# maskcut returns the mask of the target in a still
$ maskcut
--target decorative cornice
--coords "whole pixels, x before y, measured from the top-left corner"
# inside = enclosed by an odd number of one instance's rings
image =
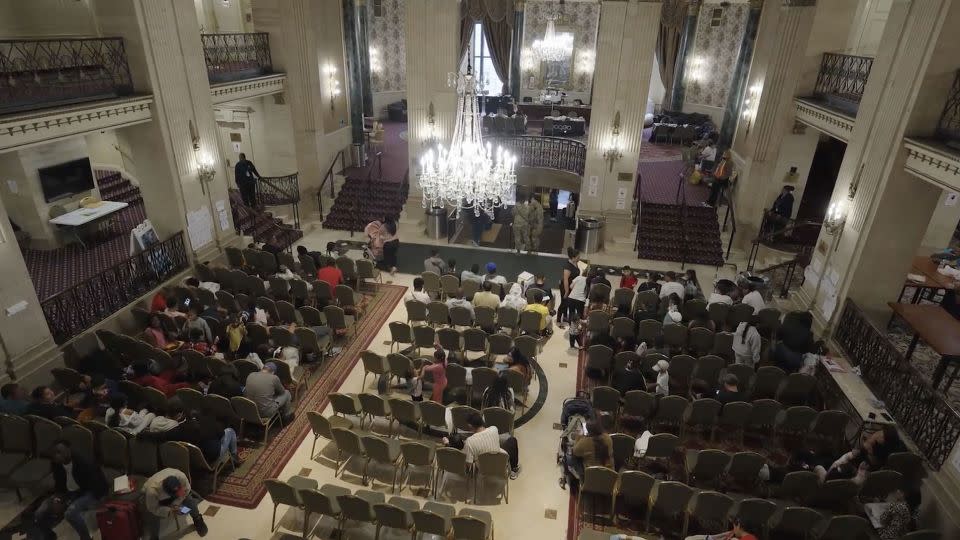
[[[905,138],[904,145],[907,155],[904,167],[906,171],[922,179],[932,183],[940,187],[954,191],[960,191],[960,152],[948,148],[932,141],[925,141],[921,139]]]
[[[153,96],[138,96],[135,97],[101,101],[22,114],[0,117],[0,151],[6,151],[96,131],[118,128],[150,121],[153,117],[151,107],[154,101]]]
[[[817,5],[817,0],[782,0],[782,5],[786,7],[813,7]]]
[[[283,92],[286,84],[286,73],[281,73],[262,77],[212,85],[210,88],[212,101],[214,105],[237,100],[263,96]]]
[[[812,103],[802,98],[794,98],[796,120],[813,128],[848,143],[853,130],[855,119]]]

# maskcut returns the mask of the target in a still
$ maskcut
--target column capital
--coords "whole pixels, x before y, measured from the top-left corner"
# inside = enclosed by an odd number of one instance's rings
[[[514,11],[517,12],[523,12],[525,8],[525,0],[514,0]]]
[[[762,9],[764,1],[765,0],[750,0],[749,2],[751,10],[758,10]]]

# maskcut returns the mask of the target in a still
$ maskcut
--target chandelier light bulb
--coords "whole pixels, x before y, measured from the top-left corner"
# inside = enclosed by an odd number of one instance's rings
[[[543,61],[560,61],[570,57],[573,51],[573,35],[569,33],[558,34],[555,28],[555,24],[553,20],[549,20],[546,29],[544,37],[534,41],[531,48],[537,56]]]

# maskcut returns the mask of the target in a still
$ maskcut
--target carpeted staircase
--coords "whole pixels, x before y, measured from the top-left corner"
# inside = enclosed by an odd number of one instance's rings
[[[382,180],[369,180],[358,178],[347,178],[336,197],[335,202],[323,222],[324,228],[351,231],[362,231],[367,224],[375,220],[382,220],[386,217],[399,218],[408,194],[408,184],[404,182],[394,182]]]
[[[238,190],[231,189],[229,193],[230,202],[235,226],[239,233],[253,237],[255,242],[265,242],[275,235],[278,240],[278,244],[284,249],[288,249],[294,243],[304,236],[302,231],[286,223],[281,219],[274,216],[272,212],[252,208],[244,204],[241,196]]]
[[[715,266],[720,266],[724,263],[719,233],[719,225],[715,209],[701,206],[686,206],[686,222],[682,227],[680,215],[682,206],[644,202],[641,207],[638,233],[640,237],[638,256],[642,259],[664,260]]]
[[[139,188],[133,184],[119,172],[107,170],[96,170],[97,185],[100,191],[100,199],[107,201],[112,201],[125,202],[131,205],[142,204],[143,202],[142,196]]]

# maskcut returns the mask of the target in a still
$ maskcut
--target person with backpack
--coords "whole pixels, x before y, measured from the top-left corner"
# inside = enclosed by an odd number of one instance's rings
[[[586,434],[580,437],[574,445],[572,452],[574,456],[580,459],[584,468],[595,466],[613,467],[614,463],[613,456],[613,446],[612,439],[600,421],[591,420],[586,423]]]

